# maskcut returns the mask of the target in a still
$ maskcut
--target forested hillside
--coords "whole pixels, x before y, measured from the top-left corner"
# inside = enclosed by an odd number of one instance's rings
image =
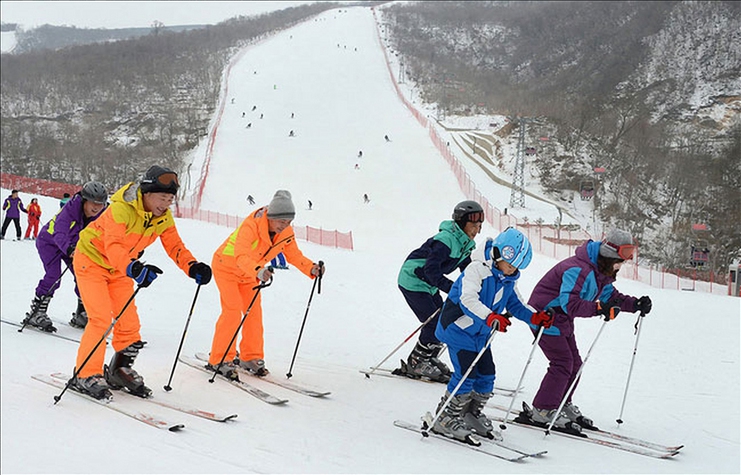
[[[0,59],[0,78],[3,98],[0,103],[2,166],[3,172],[76,184],[91,179],[100,180],[113,189],[134,178],[154,160],[179,170],[184,156],[205,136],[219,97],[222,73],[229,59],[239,48],[336,6],[331,3],[318,3],[251,17],[237,17],[214,26],[181,32],[154,29],[151,34],[133,39],[68,47],[58,51],[34,50],[20,54],[4,54]]]
[[[596,181],[595,203],[603,221],[630,228],[642,244],[642,256],[671,267],[688,267],[691,245],[709,245],[712,266],[721,271],[741,249],[741,2],[409,2],[384,8],[384,31],[405,66],[401,78],[414,82],[428,102],[439,104],[440,115],[478,113],[540,118],[528,128],[528,140],[535,145],[538,137],[549,136],[557,140],[538,144],[539,152],[530,167],[537,169],[544,186],[555,193],[577,189],[586,180]],[[694,224],[705,224],[708,231],[693,231]],[[594,174],[595,167],[606,168],[600,176]]]

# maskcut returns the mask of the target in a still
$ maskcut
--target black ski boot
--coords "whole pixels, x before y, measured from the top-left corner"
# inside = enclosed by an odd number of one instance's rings
[[[417,342],[406,362],[400,361],[401,367],[393,371],[393,374],[406,376],[413,379],[419,379],[423,378],[432,381],[446,383],[450,380],[450,374],[449,369],[447,374],[442,371],[438,365],[445,365],[437,359],[436,355],[440,352],[442,345],[438,347],[434,344],[427,345]]]
[[[26,317],[23,322],[40,330],[51,333],[57,331],[47,313],[48,306],[52,297],[48,295],[43,296],[35,296],[32,302],[30,312],[26,313]]]
[[[443,343],[431,343],[427,345],[432,352],[431,360],[433,364],[439,368],[444,377],[449,379],[451,375],[450,368],[443,362],[439,358],[440,355],[445,346]]]
[[[71,379],[70,389],[92,397],[99,400],[108,400],[112,399],[112,394],[106,381],[103,375],[98,374],[85,378],[81,378],[75,377]]]
[[[84,307],[82,300],[78,298],[78,303],[77,310],[72,314],[72,318],[69,323],[72,327],[84,329],[87,323],[88,319],[87,313]]]
[[[114,354],[109,365],[105,367],[105,380],[112,389],[120,389],[124,388],[132,394],[143,398],[147,398],[151,396],[152,390],[145,385],[143,379],[132,367],[133,364],[143,344],[140,340],[119,351]]]

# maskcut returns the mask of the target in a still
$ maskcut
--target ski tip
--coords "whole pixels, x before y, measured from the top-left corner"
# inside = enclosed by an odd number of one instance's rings
[[[168,428],[168,431],[175,432],[181,431],[186,426],[183,424],[177,424]]]
[[[224,418],[223,421],[226,422],[237,418],[238,416],[238,414],[233,414]]]

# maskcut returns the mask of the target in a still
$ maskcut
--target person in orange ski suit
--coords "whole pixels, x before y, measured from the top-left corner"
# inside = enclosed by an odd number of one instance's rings
[[[110,399],[110,389],[125,389],[131,393],[143,397],[148,397],[152,391],[144,385],[143,378],[131,367],[143,344],[141,340],[139,318],[134,301],[134,281],[140,288],[149,286],[162,271],[152,264],[144,264],[138,260],[146,247],[159,238],[164,249],[175,264],[200,285],[206,285],[211,280],[211,270],[208,265],[197,261],[181,240],[170,207],[174,201],[179,187],[177,176],[172,170],[155,165],[149,168],[140,181],[124,185],[112,196],[110,206],[80,233],[74,256],[73,264],[81,297],[88,314],[88,321],[81,339],[76,361],[77,374],[70,387],[99,399]],[[112,345],[115,352],[109,365],[104,368],[105,345],[101,344],[93,351],[115,318],[120,315],[113,328]]]
[[[282,252],[288,262],[312,279],[324,274],[324,267],[306,258],[297,246],[291,222],[296,215],[290,192],[278,189],[269,205],[258,209],[248,216],[214,253],[212,263],[214,277],[220,293],[221,313],[216,324],[207,368],[217,371],[229,379],[238,379],[236,364],[259,377],[270,373],[265,366],[261,297],[255,287],[270,280],[272,273],[269,266],[270,261]],[[244,314],[250,308],[242,329],[238,356],[235,344],[229,345],[237,330]]]
[[[38,198],[33,198],[30,203],[27,211],[28,217],[28,226],[24,238],[29,240],[31,237],[31,232],[33,229],[33,239],[35,240],[38,236],[39,224],[42,213],[40,205],[38,203]]]

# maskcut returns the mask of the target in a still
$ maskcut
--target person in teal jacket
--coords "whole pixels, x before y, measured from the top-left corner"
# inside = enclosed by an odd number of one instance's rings
[[[422,327],[418,341],[405,363],[401,360],[401,368],[395,369],[395,373],[417,379],[422,378],[444,383],[450,380],[450,369],[438,358],[444,346],[435,335],[439,309],[444,305],[440,292],[448,293],[453,283],[446,275],[457,269],[463,271],[470,262],[470,255],[475,247],[474,237],[480,233],[485,214],[480,204],[474,201],[463,201],[454,208],[451,220],[443,221],[439,227],[439,232],[417,249],[411,252],[401,267],[397,281],[401,293],[419,321],[427,323]]]

